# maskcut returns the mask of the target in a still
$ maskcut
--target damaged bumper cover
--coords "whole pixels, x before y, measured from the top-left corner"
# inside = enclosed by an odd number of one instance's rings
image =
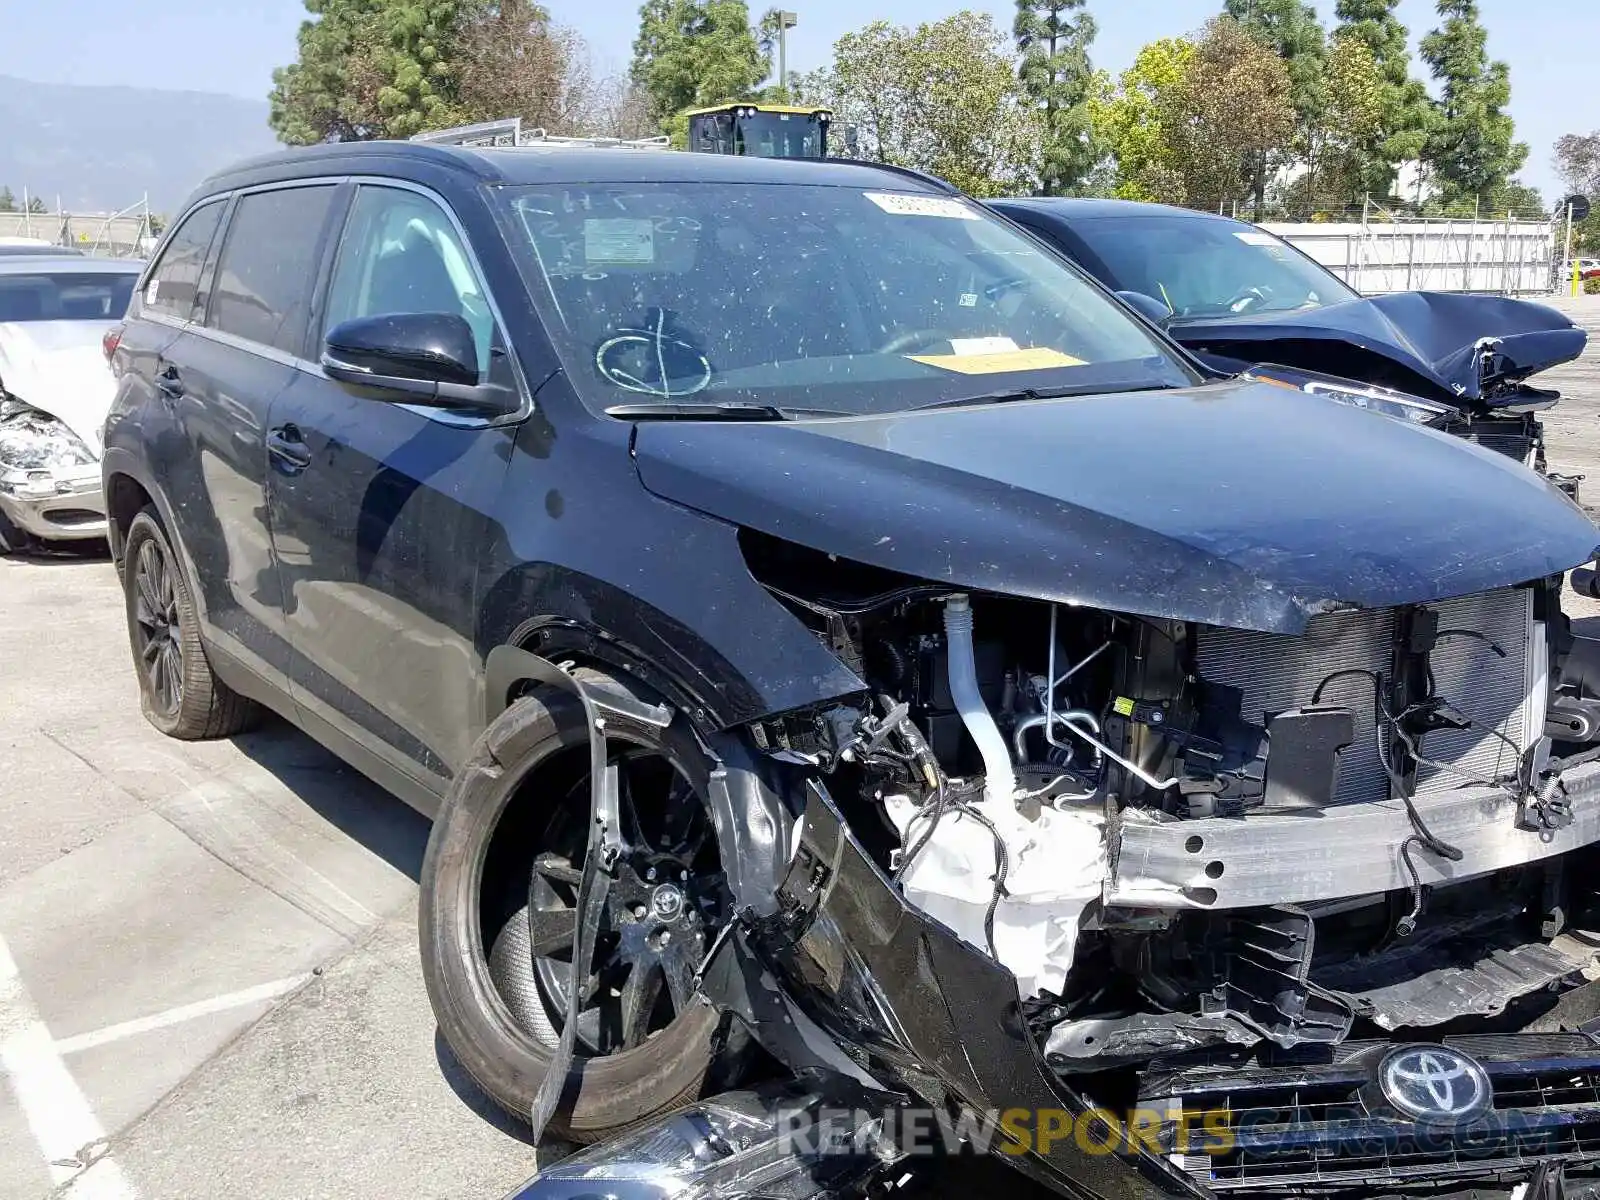
[[[0,509],[11,522],[25,533],[42,540],[57,541],[103,538],[108,533],[100,464],[96,463],[73,471],[54,472],[37,480],[23,471],[9,471],[0,465]]]
[[[980,1113],[1059,1113],[1071,1121],[1097,1119],[1086,1100],[1045,1067],[1038,1044],[1021,1014],[1014,977],[1002,966],[909,904],[859,845],[825,791],[813,781],[790,868],[778,891],[782,913],[750,934],[768,961],[782,964],[783,982],[821,1028],[862,1056],[872,1074],[934,1106]],[[1013,1149],[1012,1165],[1062,1195],[1097,1200],[1154,1200],[1159,1197],[1202,1197],[1208,1193],[1147,1148],[1124,1155],[1090,1154],[1069,1138],[1046,1142],[1043,1138]]]

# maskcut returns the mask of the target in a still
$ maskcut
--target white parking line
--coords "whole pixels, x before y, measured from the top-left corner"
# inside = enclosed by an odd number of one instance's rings
[[[56,1051],[62,1055],[71,1054],[208,1015],[275,999],[298,986],[305,976],[286,978],[171,1009],[149,1016],[132,1020],[55,1041]]]
[[[22,983],[15,962],[4,940],[0,937],[0,1063],[56,1186],[88,1174],[83,1156],[90,1157],[92,1147],[105,1141],[105,1132],[85,1096],[69,1072],[53,1039]],[[94,1159],[94,1180],[84,1180],[89,1189],[79,1194],[98,1200],[136,1200],[137,1192],[107,1154]]]

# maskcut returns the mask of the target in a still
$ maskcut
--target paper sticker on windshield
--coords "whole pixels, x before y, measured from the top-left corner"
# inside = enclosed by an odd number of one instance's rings
[[[152,306],[157,304],[159,292],[159,280],[152,279],[145,290],[144,304]]]
[[[649,219],[611,218],[591,218],[584,221],[585,260],[588,265],[627,265],[650,264],[655,261],[654,222]]]
[[[1019,350],[1017,343],[1007,336],[989,336],[972,338],[951,338],[950,343],[954,354],[964,356],[1013,352]]]
[[[1253,230],[1240,230],[1234,232],[1234,236],[1239,240],[1249,245],[1273,248],[1279,246],[1276,238],[1264,232]]]
[[[910,355],[912,361],[966,375],[981,375],[1085,365],[1083,361],[1050,348],[1039,347],[980,354]]]
[[[884,211],[894,215],[917,216],[929,216],[970,220],[978,220],[977,214],[964,202],[954,198],[898,193],[866,192],[866,198]]]

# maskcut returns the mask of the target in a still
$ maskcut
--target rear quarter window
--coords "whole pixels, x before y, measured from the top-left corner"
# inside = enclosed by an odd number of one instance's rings
[[[174,232],[156,265],[149,274],[141,300],[144,310],[163,313],[181,320],[189,320],[194,310],[200,276],[210,244],[217,229],[225,206],[221,199],[205,203],[191,212]]]

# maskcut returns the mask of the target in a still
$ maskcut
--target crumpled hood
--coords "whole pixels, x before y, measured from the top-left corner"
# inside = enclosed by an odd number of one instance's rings
[[[1260,343],[1311,341],[1343,342],[1384,356],[1453,399],[1482,400],[1483,384],[1498,379],[1517,381],[1578,357],[1585,347],[1586,333],[1553,308],[1527,301],[1491,296],[1421,292],[1406,292],[1287,312],[1227,318],[1209,317],[1172,321],[1168,331],[1186,346],[1259,362],[1283,362]],[[1479,369],[1479,343],[1486,338],[1498,339],[1486,379]]]
[[[101,342],[109,322],[76,321],[0,322],[0,386],[31,406],[57,417],[82,439],[98,457],[102,450],[102,428],[115,394],[115,380],[105,359]]]
[[[1236,380],[1194,389],[1034,401],[868,417],[770,422],[641,422],[635,433],[635,460],[644,485],[656,494],[735,523],[821,551],[957,587],[1090,605],[1126,612],[1285,633],[1301,632],[1310,614],[1340,605],[1376,607],[1435,600],[1543,577],[1590,560],[1600,540],[1595,525],[1552,484],[1506,457],[1444,434],[1322,397]]]

